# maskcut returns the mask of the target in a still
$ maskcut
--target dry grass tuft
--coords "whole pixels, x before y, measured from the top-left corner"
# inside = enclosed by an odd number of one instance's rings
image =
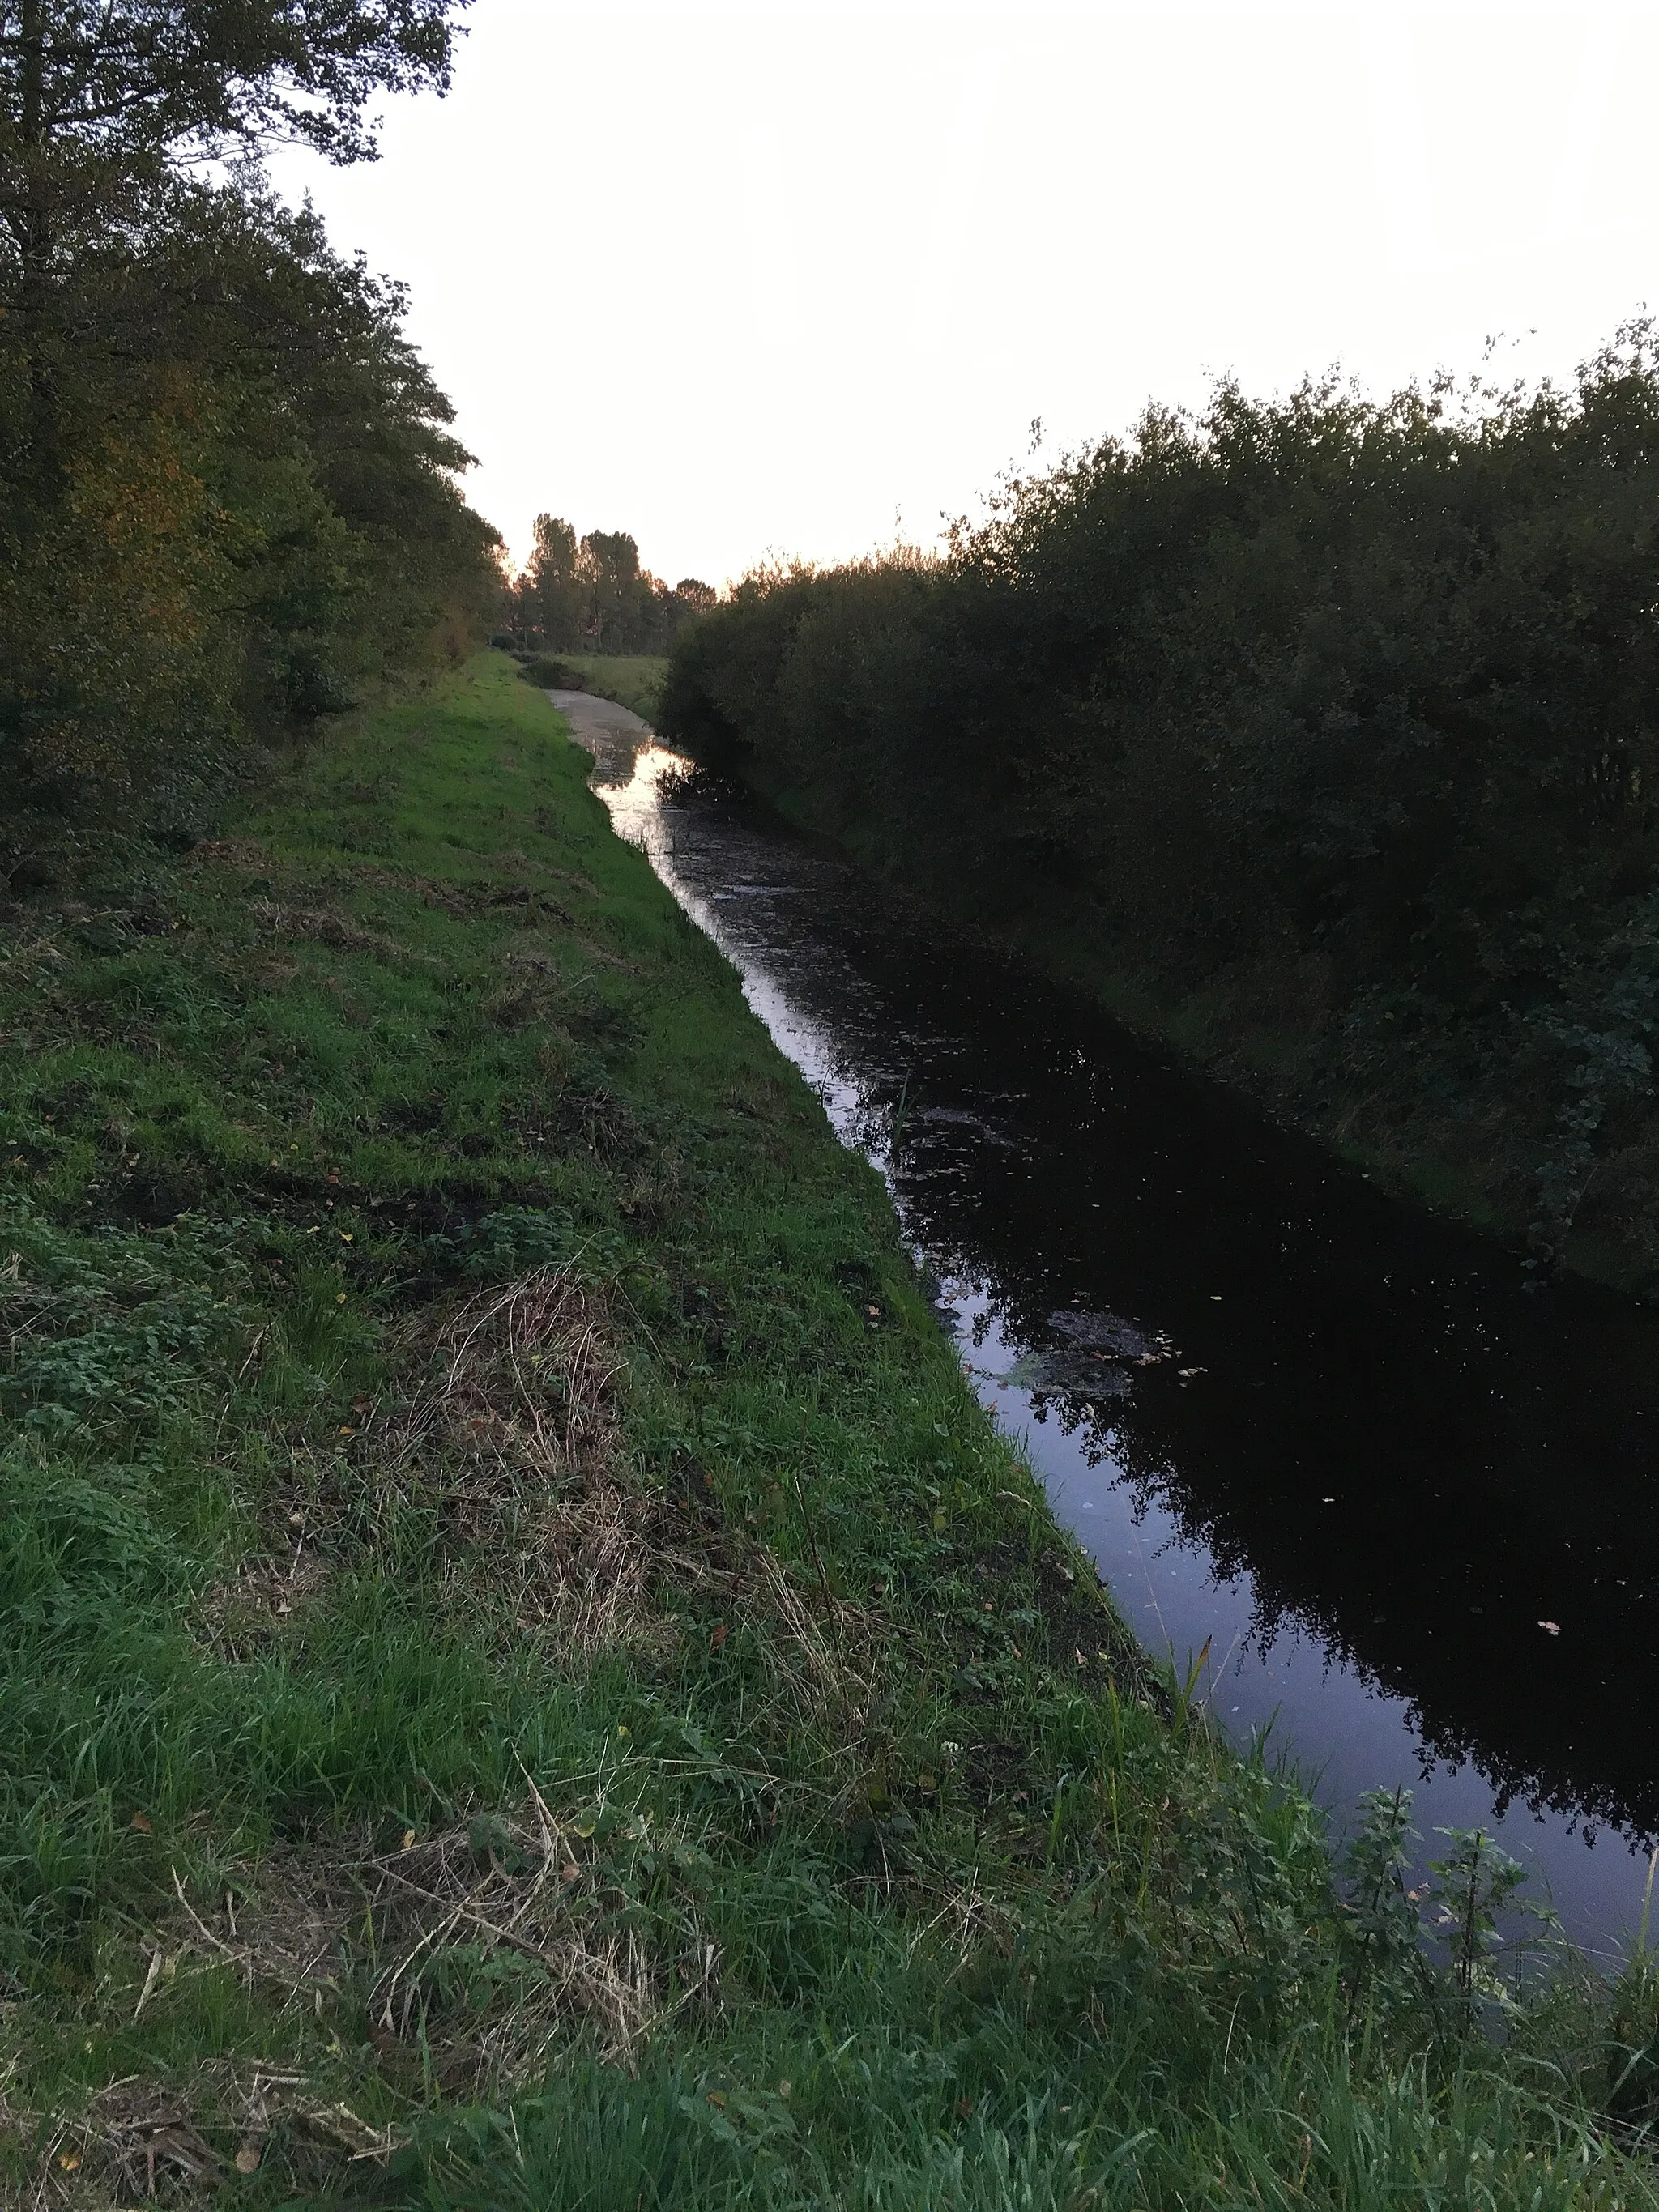
[[[181,1917],[172,1935],[182,1954],[234,1966],[246,1983],[280,1988],[293,2000],[312,1999],[318,1990],[338,1989],[352,1929],[361,1922],[365,1892],[355,1863],[344,1856],[337,1860],[314,1854],[275,1854],[260,1867],[256,1881],[238,1884],[240,1899],[228,1887],[218,1905],[204,1913],[194,1905],[175,1871],[173,1881]],[[178,1960],[168,1957],[167,1938],[159,1936],[149,1953],[149,1971],[134,2013],[141,2013],[156,1981],[176,1975]]]
[[[456,1534],[489,1559],[492,1579],[526,1630],[556,1632],[562,1646],[586,1657],[616,1644],[657,1637],[650,1610],[662,1538],[660,1503],[626,1486],[616,1474],[618,1439],[612,1387],[619,1370],[605,1295],[562,1267],[546,1267],[473,1297],[436,1334],[413,1345],[426,1376],[411,1406],[386,1434],[385,1468],[410,1484],[434,1474]]]
[[[267,929],[279,937],[309,939],[340,950],[371,952],[381,957],[402,962],[414,957],[406,947],[385,933],[367,929],[335,908],[289,907],[265,897],[249,902],[248,912]]]
[[[523,1627],[558,1630],[585,1656],[641,1638],[650,1610],[653,1584],[659,1559],[655,1514],[649,1501],[612,1483],[601,1483],[581,1494],[552,1503],[535,1519],[517,1611]]]
[[[178,1914],[152,1938],[134,2016],[181,1972],[229,1966],[247,1984],[280,1993],[286,2008],[313,2009],[326,1994],[347,2001],[384,2060],[435,2066],[447,2088],[472,2090],[524,2079],[559,2036],[580,2028],[613,2061],[629,2065],[663,2009],[659,1973],[631,1915],[608,1846],[595,1840],[604,1808],[562,1821],[529,1778],[521,1810],[479,1816],[382,1851],[289,1854],[274,1857],[213,1903],[194,1902],[175,1873]],[[683,2005],[708,1988],[715,1968],[714,1947],[684,1932],[672,1939]],[[636,1815],[622,1832],[647,1834]]]
[[[64,2212],[143,2200],[202,2204],[260,2169],[273,2135],[283,2135],[289,2165],[337,2166],[343,2153],[350,2161],[386,2159],[398,2146],[398,2136],[366,2121],[349,2106],[308,2092],[304,2075],[256,2061],[211,2063],[197,2069],[186,2087],[136,2075],[107,2085],[76,2118],[34,2133],[44,2146],[18,2202],[33,2212]]]
[[[275,865],[269,852],[255,840],[245,836],[200,840],[185,856],[185,866],[190,869],[203,866],[216,866],[240,872],[258,874],[268,873]]]
[[[435,1334],[412,1347],[422,1358],[427,1380],[387,1442],[394,1462],[438,1451],[466,1467],[473,1481],[493,1490],[555,1486],[607,1465],[615,1453],[616,1427],[611,1389],[621,1364],[611,1344],[605,1297],[564,1267],[547,1266],[471,1297]]]
[[[367,2002],[371,2033],[422,2044],[437,2054],[448,2083],[520,2080],[539,2063],[555,2039],[574,2024],[586,2027],[610,2060],[629,2065],[662,2007],[651,1961],[635,1929],[605,1926],[605,1876],[599,1853],[585,1856],[581,1836],[559,1823],[532,1783],[524,1814],[410,1842],[365,1868],[384,1963]],[[500,1993],[493,2007],[480,2002],[480,1988]],[[705,1979],[713,1971],[713,1950],[704,1948]]]
[[[326,1564],[318,1553],[298,1543],[287,1560],[263,1554],[244,1559],[234,1577],[216,1585],[202,1600],[198,1615],[200,1632],[207,1647],[228,1662],[236,1663],[267,1647],[283,1621],[318,1593],[329,1578]]]

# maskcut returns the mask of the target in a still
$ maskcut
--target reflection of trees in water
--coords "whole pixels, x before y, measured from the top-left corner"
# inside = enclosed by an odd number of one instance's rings
[[[1138,1519],[1154,1509],[1168,1520],[1178,1542],[1206,1554],[1218,1580],[1248,1582],[1252,1598],[1246,1642],[1264,1659],[1276,1638],[1289,1632],[1313,1639],[1366,1686],[1404,1702],[1425,1768],[1472,1765],[1492,1791],[1498,1815],[1516,1803],[1565,1816],[1590,1834],[1600,1823],[1650,1841],[1659,1830],[1659,1778],[1640,1756],[1623,1771],[1599,1771],[1528,1741],[1527,1703],[1490,1694],[1502,1680],[1501,1670],[1462,1673],[1454,1683],[1425,1680],[1426,1659],[1420,1649],[1401,1656],[1356,1640],[1346,1593],[1309,1585],[1304,1554],[1288,1559],[1273,1539],[1273,1516],[1250,1514],[1185,1470],[1160,1442],[1115,1405],[1111,1426],[1079,1392],[1060,1389],[1031,1394],[1033,1412],[1075,1439],[1088,1466],[1113,1463],[1133,1498]],[[1005,1316],[1005,1332],[1018,1326]]]
[[[1571,1352],[1482,1261],[1431,1227],[1363,1212],[1256,1128],[1114,1044],[1090,1043],[1113,1079],[1098,1087],[1074,1047],[1058,1052],[1035,992],[1001,993],[973,957],[944,958],[870,886],[740,823],[707,837],[708,812],[675,813],[678,859],[702,892],[786,873],[795,893],[783,921],[762,899],[720,908],[750,964],[811,1027],[815,1071],[847,1139],[894,1177],[909,1239],[936,1281],[975,1305],[963,1333],[972,1364],[991,1336],[1060,1364],[1013,1378],[1087,1467],[1115,1473],[1140,1514],[1158,1510],[1184,1544],[1250,1590],[1249,1647],[1261,1654],[1292,1632],[1352,1673],[1358,1698],[1372,1689],[1401,1700],[1426,1761],[1473,1765],[1498,1797],[1622,1826],[1659,1826],[1659,1723],[1634,1711],[1628,1686],[1650,1674],[1659,1620],[1659,1528],[1644,1528],[1629,1438],[1587,1382],[1582,1329]],[[1054,1313],[1089,1282],[1100,1310],[1119,1298],[1153,1316],[1192,1314],[1194,1282],[1228,1291],[1227,1369],[1188,1391],[1169,1370],[1134,1377],[1127,1396],[1066,1370]],[[1653,1621],[1611,1614],[1585,1564],[1608,1534],[1654,1571]],[[1595,1623],[1595,1634],[1538,1651],[1537,1613]],[[1602,1478],[1562,1487],[1551,1464],[1571,1451]],[[1105,1200],[1085,1261],[1077,1207],[1085,1196]],[[1507,1361],[1506,1394],[1472,1388],[1471,1358],[1492,1383]],[[1115,1152],[1132,1171],[1081,1187]],[[1561,1370],[1547,1401],[1534,1382],[1553,1360]],[[1317,1494],[1340,1491],[1344,1505],[1323,1518]]]

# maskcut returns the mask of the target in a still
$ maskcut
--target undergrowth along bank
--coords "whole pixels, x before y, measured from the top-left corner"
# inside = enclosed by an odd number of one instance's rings
[[[836,570],[761,573],[677,638],[660,718],[665,736],[902,879],[1012,937],[1047,967],[1395,1184],[1516,1240],[1537,1270],[1565,1266],[1647,1294],[1659,1288],[1659,1038],[1655,597],[1659,564],[1659,344],[1650,322],[1630,325],[1562,386],[1455,390],[1443,379],[1374,400],[1330,376],[1265,401],[1223,382],[1197,414],[1151,406],[1133,428],[1003,486],[979,525],[959,524],[941,558],[904,551]]]
[[[1376,1807],[1358,1860],[1334,1883],[1318,1816],[1293,1787],[1224,1749],[1129,1643],[1018,1457],[977,1407],[901,1255],[885,1195],[747,1011],[735,975],[606,823],[555,714],[501,657],[341,732],[180,861],[135,847],[4,915],[0,1400],[0,2124],[6,2185],[28,2203],[338,2201],[505,2207],[1398,2205],[1632,2206],[1659,2202],[1640,2139],[1656,2106],[1654,1979],[1635,1968],[1615,1990],[1569,1972],[1488,2034],[1502,1993],[1485,1940],[1497,1863],[1449,1850],[1447,1911],[1468,1915],[1462,1976],[1430,1970],[1398,1878],[1399,1807]]]

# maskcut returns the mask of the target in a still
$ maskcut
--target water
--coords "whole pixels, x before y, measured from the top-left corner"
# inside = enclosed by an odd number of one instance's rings
[[[870,883],[752,805],[687,797],[637,718],[582,695],[554,694],[596,757],[595,788],[684,907],[736,963],[750,1003],[823,1098],[838,1133],[881,1167],[981,1399],[1018,1439],[1144,1644],[1199,1675],[1212,1713],[1240,1739],[1269,1729],[1340,1820],[1367,1787],[1412,1788],[1419,1828],[1484,1826],[1528,1867],[1577,1942],[1607,1956],[1640,1917],[1648,1849],[1659,1828],[1659,1315],[1589,1291],[1530,1290],[1517,1262],[1405,1208],[1007,961]]]

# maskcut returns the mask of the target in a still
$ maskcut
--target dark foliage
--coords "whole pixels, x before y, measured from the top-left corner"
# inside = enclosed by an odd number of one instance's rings
[[[684,623],[716,604],[714,587],[696,579],[684,579],[672,587],[641,567],[637,543],[629,533],[594,532],[578,540],[572,525],[544,513],[537,517],[534,553],[526,571],[505,586],[501,612],[502,634],[526,653],[573,651],[635,654],[661,653]]]
[[[1457,395],[1443,385],[1371,403],[1328,380],[1265,404],[1223,385],[1200,419],[1151,410],[1128,442],[1109,441],[1004,493],[981,527],[959,526],[948,558],[757,577],[678,643],[660,719],[676,741],[812,813],[878,861],[1065,939],[1066,955],[1306,1121],[1421,1177],[1437,1170],[1498,1217],[1530,1225],[1534,1253],[1640,1278],[1659,1264],[1659,1138],[1650,1060],[1659,1007],[1659,846],[1654,811],[1659,723],[1659,347],[1642,323],[1584,365],[1573,388]]]
[[[489,623],[495,535],[460,500],[454,478],[469,458],[449,434],[450,407],[402,335],[403,293],[332,252],[314,216],[287,210],[249,169],[209,186],[191,166],[204,151],[231,155],[276,134],[301,137],[343,161],[372,153],[362,116],[374,91],[447,82],[457,0],[233,0],[192,7],[28,0],[0,9],[0,875],[30,868],[40,847],[112,825],[186,833],[204,797],[238,768],[250,743],[310,726],[386,680],[467,647]]]
[[[87,245],[46,307],[0,325],[0,815],[14,862],[49,823],[179,808],[232,769],[250,742],[310,725],[404,670],[465,650],[489,623],[494,534],[461,501],[453,477],[468,457],[447,430],[451,410],[400,333],[401,292],[331,252],[319,222],[253,191],[162,185],[136,225]]]

